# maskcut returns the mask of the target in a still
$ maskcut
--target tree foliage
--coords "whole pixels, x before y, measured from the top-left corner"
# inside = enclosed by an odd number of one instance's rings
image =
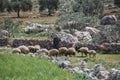
[[[4,12],[5,9],[8,3],[8,0],[0,0],[0,12]]]
[[[73,12],[73,5],[75,4],[75,0],[58,0],[60,1],[59,10],[58,8],[59,12],[60,15]]]
[[[104,9],[104,5],[102,1],[100,0],[75,0],[76,2],[77,3],[73,6],[73,10],[76,12],[82,12],[87,16],[100,15],[102,14]]]
[[[120,0],[114,0],[114,4],[118,6],[119,8],[120,6]]]
[[[32,4],[31,0],[0,0],[0,12],[4,12],[6,9],[9,13],[10,12],[14,11],[17,12],[17,17],[20,17],[20,12],[21,10],[24,11],[32,10]]]
[[[11,0],[11,4],[12,8],[16,13],[17,11],[17,17],[20,17],[20,15],[19,15],[21,10],[24,11],[32,10],[32,4],[31,0]]]
[[[91,25],[93,27],[97,27],[98,26],[100,22],[98,18],[94,16],[83,16],[85,15],[79,12],[74,12],[76,13],[71,13],[65,14],[60,16],[60,18],[56,20],[56,24],[64,29],[73,28],[73,29],[84,30],[84,28],[85,28],[87,23],[89,23],[89,25]],[[72,21],[73,25],[69,26],[68,26],[70,21],[70,24]]]
[[[44,11],[42,10],[48,9],[48,14],[50,17],[52,9],[53,11],[58,9],[59,1],[60,0],[38,0],[39,2],[40,8],[39,6],[39,11]]]

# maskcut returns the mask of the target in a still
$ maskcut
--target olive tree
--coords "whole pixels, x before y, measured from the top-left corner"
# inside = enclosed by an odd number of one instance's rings
[[[32,4],[31,0],[13,0],[9,1],[9,4],[7,6],[7,10],[8,12],[15,11],[17,13],[17,17],[20,17],[20,12],[21,10],[24,11],[32,10]]]
[[[39,6],[39,11],[44,11],[42,10],[48,9],[48,14],[50,17],[51,13],[52,10],[57,10],[58,9],[59,1],[60,0],[38,0],[39,2],[40,8]]]
[[[76,12],[82,12],[87,16],[100,15],[102,14],[104,9],[104,5],[102,1],[100,0],[75,0],[76,2],[77,3],[73,6],[73,10]]]
[[[114,0],[114,4],[118,6],[119,8],[120,6],[120,0]]]
[[[8,0],[0,0],[0,12],[4,12],[5,9],[8,3]]]

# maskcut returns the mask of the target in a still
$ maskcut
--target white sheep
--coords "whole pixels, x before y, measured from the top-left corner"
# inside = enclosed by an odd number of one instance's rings
[[[28,54],[29,52],[29,48],[24,45],[18,47],[21,51],[21,53]]]
[[[34,46],[36,50],[40,50],[40,45],[36,45]]]
[[[21,51],[19,48],[14,48],[12,51],[12,53],[19,53],[20,55]]]

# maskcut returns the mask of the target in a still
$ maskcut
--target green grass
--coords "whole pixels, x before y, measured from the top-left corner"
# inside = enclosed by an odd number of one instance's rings
[[[113,68],[119,69],[120,68],[120,59],[119,58],[120,58],[120,54],[101,54],[100,53],[96,55],[96,58],[90,58],[90,57],[80,57],[81,55],[80,53],[76,55],[76,57],[70,57],[69,59],[70,59],[73,64],[75,64],[75,63],[79,63],[81,60],[83,60],[87,62],[87,67],[90,68],[90,69],[93,68],[96,64],[102,64],[102,65],[106,70],[111,70]],[[76,58],[77,57],[77,58]]]
[[[24,32],[19,32],[21,33],[16,33],[15,36],[15,38],[35,38],[43,40],[41,39],[45,40],[43,39],[48,39],[48,35],[47,37],[48,34],[43,32],[39,33],[33,33],[27,34]]]
[[[79,80],[76,77],[70,74],[65,71],[62,71],[64,70],[58,68],[55,64],[51,63],[46,60],[39,58],[26,57],[20,56],[13,54],[0,54],[0,80]]]
[[[66,71],[59,68],[54,64],[50,62],[49,62],[46,60],[39,57],[37,57],[33,58],[28,56],[24,57],[25,56],[19,56],[14,54],[10,54],[10,49],[6,49],[0,52],[0,80],[82,80],[83,75],[79,74],[73,75],[66,72]],[[120,67],[120,54],[97,54],[96,58],[83,57],[79,57],[82,55],[80,54],[78,54],[74,57],[68,57],[68,58],[71,62],[73,66],[74,66],[82,60],[86,61],[87,63],[87,68],[91,68],[90,69],[94,67],[96,63],[97,64],[102,64],[103,66],[106,70],[111,70],[113,68],[119,69]],[[91,80],[86,78],[85,80]],[[9,50],[9,54],[7,54],[8,52]],[[63,58],[65,57],[60,57]]]

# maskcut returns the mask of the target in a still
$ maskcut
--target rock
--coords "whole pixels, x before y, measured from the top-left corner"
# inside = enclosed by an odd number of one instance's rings
[[[119,70],[113,68],[108,75],[108,79],[106,80],[120,80],[120,70]]]
[[[86,32],[75,31],[75,33],[74,33],[76,37],[77,37],[79,41],[84,43],[88,43],[92,41],[92,38],[89,32],[85,31]]]
[[[106,15],[102,17],[101,22],[102,25],[107,25],[111,24],[116,21],[117,21],[117,19],[115,15]]]
[[[78,42],[78,39],[74,36],[70,34],[64,33],[66,32],[62,32],[58,34],[60,34],[60,37],[61,41],[64,41],[72,43],[77,42]]]
[[[30,25],[24,28],[24,32],[26,33],[37,32],[41,32],[45,31],[46,32],[50,29],[52,29],[50,28],[54,26],[52,24],[50,25],[44,25],[36,23],[31,23]]]
[[[9,33],[7,30],[0,30],[0,37],[7,38],[7,37]]]
[[[95,36],[99,34],[100,30],[97,29],[92,27],[86,27],[85,30],[89,32],[91,35],[91,36]]]
[[[85,61],[81,61],[80,63],[80,67],[83,71],[84,67],[85,69],[87,65]]]
[[[60,61],[58,64],[59,67],[62,68],[66,68],[71,66],[71,65],[70,61],[65,61],[67,60],[63,61]]]
[[[118,34],[117,36],[116,31],[114,28],[115,28],[115,25],[101,25],[99,28],[100,32],[100,36],[99,43],[106,43],[104,42],[109,43],[116,42],[118,38]]]

